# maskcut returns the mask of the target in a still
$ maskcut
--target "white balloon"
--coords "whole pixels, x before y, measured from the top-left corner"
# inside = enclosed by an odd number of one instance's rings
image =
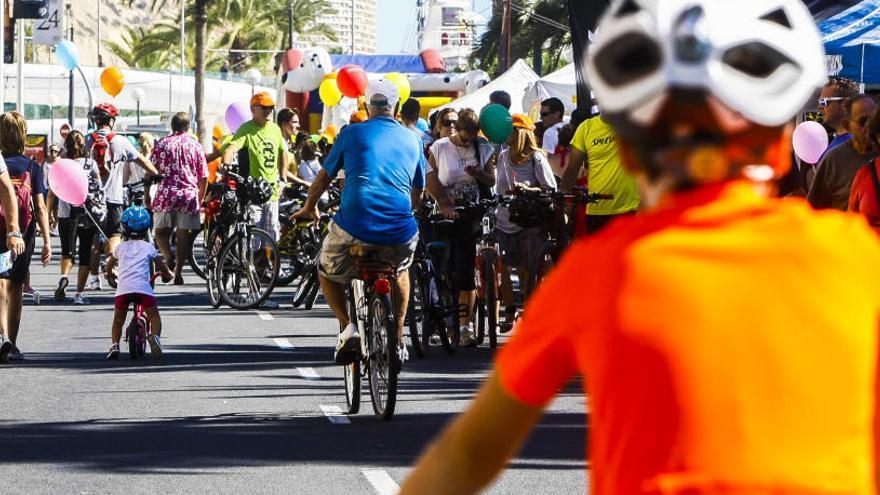
[[[305,49],[300,65],[288,72],[284,87],[287,90],[296,93],[303,93],[312,91],[318,88],[326,75],[331,73],[333,69],[331,59],[329,53],[324,48]]]
[[[359,100],[347,97],[343,97],[339,104],[331,108],[331,123],[337,127],[338,129],[349,123],[352,114],[358,110],[358,101]]]

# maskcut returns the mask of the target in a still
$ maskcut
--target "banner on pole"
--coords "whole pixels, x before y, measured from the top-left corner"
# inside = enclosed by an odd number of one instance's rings
[[[35,21],[33,36],[34,43],[38,45],[48,45],[53,46],[58,44],[63,38],[63,24],[64,0],[47,0],[48,15],[43,19],[39,19]]]
[[[568,0],[574,61],[576,65],[577,89],[577,107],[588,112],[593,105],[590,90],[584,76],[584,57],[590,41],[591,32],[595,31],[596,25],[609,4],[609,0]]]

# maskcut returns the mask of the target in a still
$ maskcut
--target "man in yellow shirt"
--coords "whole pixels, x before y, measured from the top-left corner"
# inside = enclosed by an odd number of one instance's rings
[[[586,173],[587,183],[591,192],[614,195],[613,199],[600,202],[589,206],[586,215],[586,231],[590,234],[598,232],[609,222],[618,216],[634,214],[640,205],[640,195],[635,180],[625,169],[620,155],[613,128],[599,116],[584,121],[577,129],[571,143],[570,165],[565,168],[562,180],[562,189],[570,192],[581,173],[582,166],[586,165]]]

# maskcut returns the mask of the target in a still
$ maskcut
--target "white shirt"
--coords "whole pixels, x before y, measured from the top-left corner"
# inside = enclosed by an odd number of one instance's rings
[[[304,160],[300,163],[298,171],[300,178],[309,182],[313,182],[317,176],[322,167],[318,159],[314,159],[312,160]]]
[[[124,194],[123,173],[124,167],[137,158],[138,154],[131,142],[124,136],[117,135],[109,142],[108,159],[112,159],[112,163],[106,164],[110,171],[110,174],[105,183],[105,195],[107,203],[118,204],[124,204]],[[93,141],[89,138],[89,147]]]
[[[563,120],[545,131],[543,135],[542,147],[549,155],[553,155],[556,153],[556,149],[559,143],[559,131],[568,123]]]
[[[130,240],[122,243],[116,248],[113,254],[118,260],[118,276],[117,287],[115,295],[119,296],[134,293],[153,295],[153,289],[150,284],[152,260],[158,257],[158,252],[151,244],[141,240]]]
[[[480,163],[478,164],[474,145],[464,148],[454,145],[449,138],[442,138],[434,142],[429,149],[434,157],[437,168],[438,178],[448,194],[458,205],[479,200],[479,191],[476,179],[464,170],[468,167],[478,167],[484,171],[487,162],[491,159],[494,152],[493,146],[487,142],[483,141],[480,148]]]
[[[519,165],[513,164],[510,159],[510,150],[506,149],[499,155],[496,165],[496,186],[499,194],[503,195],[514,187],[515,183],[520,183],[532,186],[544,186],[555,190],[557,186],[556,181],[549,163],[544,154],[536,151],[531,160]],[[509,220],[509,209],[505,206],[498,206],[496,213],[496,226],[502,232],[510,234],[518,232],[522,229]]]

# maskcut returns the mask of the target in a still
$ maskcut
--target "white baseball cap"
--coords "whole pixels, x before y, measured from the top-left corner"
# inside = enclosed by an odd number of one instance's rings
[[[379,79],[374,81],[370,82],[365,93],[368,105],[376,107],[393,107],[399,102],[400,98],[399,90],[393,82],[383,79]]]

